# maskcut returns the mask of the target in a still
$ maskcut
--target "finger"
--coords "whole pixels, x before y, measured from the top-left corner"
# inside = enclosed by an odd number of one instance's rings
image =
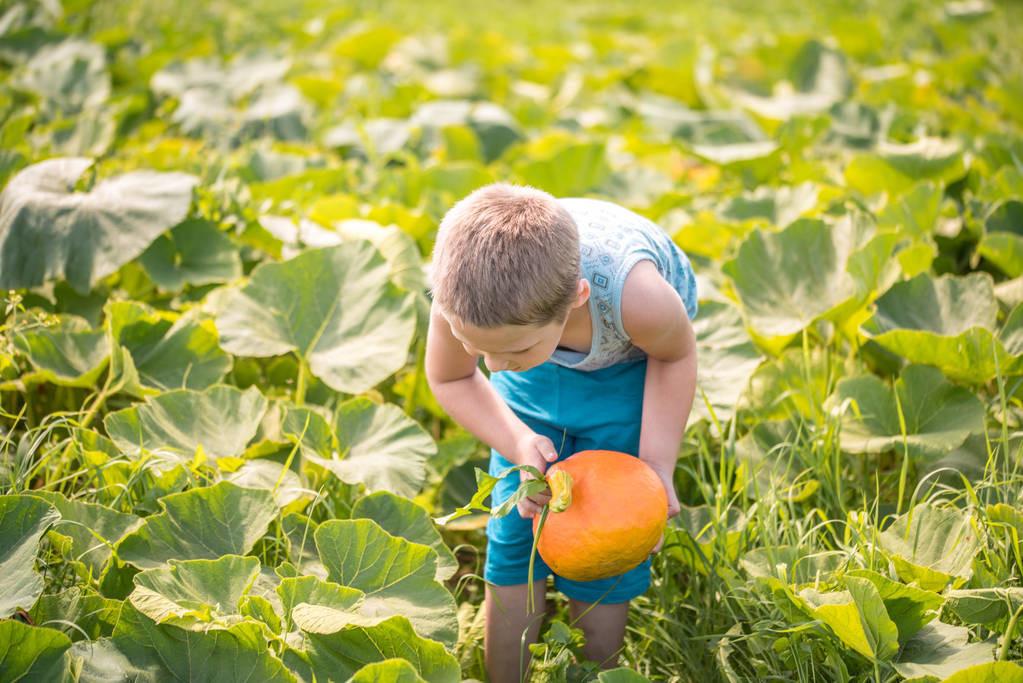
[[[556,450],[554,447],[553,442],[548,439],[544,439],[537,445],[538,451],[542,459],[546,462],[551,463],[556,461],[558,457]]]
[[[533,518],[540,508],[538,506],[527,498],[522,500],[517,503],[517,506],[520,516],[524,518]]]
[[[526,500],[531,502],[538,507],[545,505],[551,500],[551,495],[546,493],[542,493],[527,497]]]

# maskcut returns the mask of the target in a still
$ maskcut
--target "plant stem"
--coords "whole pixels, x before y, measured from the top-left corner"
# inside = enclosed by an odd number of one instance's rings
[[[533,586],[534,581],[533,574],[537,552],[538,540],[545,524],[549,510],[549,505],[544,505],[541,511],[536,533],[534,534],[529,561],[528,569],[527,588],[528,593],[527,598],[527,614],[533,614],[535,611],[535,604]]]
[[[1023,605],[1020,605],[1013,614],[1007,625],[1000,651],[998,661],[1008,661],[1009,651],[1016,625],[1023,611]]]
[[[295,401],[296,405],[301,406],[303,405],[306,392],[308,377],[308,367],[306,362],[303,358],[299,358],[299,367],[295,393]]]

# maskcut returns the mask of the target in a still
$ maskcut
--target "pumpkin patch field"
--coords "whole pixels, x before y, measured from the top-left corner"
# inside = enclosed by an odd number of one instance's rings
[[[554,587],[530,674],[532,680],[1023,683],[1023,4],[977,0],[634,2],[274,0],[4,0],[0,10],[0,681],[402,682],[484,680],[483,609],[489,451],[448,417],[430,392],[424,369],[430,259],[439,221],[454,202],[479,186],[501,180],[614,201],[657,222],[689,256],[698,277],[698,389],[674,477],[682,512],[666,521],[648,592],[632,601],[619,668],[603,670],[583,657],[584,635]],[[660,520],[642,517],[658,499],[611,465],[559,478],[539,552],[585,577],[602,570],[588,520],[624,521],[622,553],[660,539]]]

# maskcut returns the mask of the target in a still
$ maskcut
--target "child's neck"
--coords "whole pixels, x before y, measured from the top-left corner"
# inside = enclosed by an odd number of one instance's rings
[[[571,310],[559,341],[558,347],[589,354],[592,342],[592,321],[588,301],[582,305]]]

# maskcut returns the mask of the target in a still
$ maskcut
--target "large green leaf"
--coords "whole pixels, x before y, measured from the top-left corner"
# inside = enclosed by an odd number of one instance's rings
[[[36,571],[34,566],[40,540],[49,528],[61,519],[59,512],[46,502],[36,497],[25,495],[0,495],[0,617],[10,616],[17,608],[30,609],[43,590],[43,578]]]
[[[48,115],[75,114],[100,106],[111,94],[111,76],[107,69],[106,53],[102,45],[71,37],[42,47],[14,74],[12,84],[35,94],[43,100]]]
[[[215,560],[168,560],[168,566],[145,570],[134,577],[135,588],[129,597],[131,605],[159,624],[169,623],[182,628],[198,630],[228,626],[240,620],[239,603],[254,583],[260,571],[260,564],[257,558],[226,555]]]
[[[890,555],[899,578],[908,583],[914,582],[924,590],[940,591],[950,582],[960,583],[971,576],[973,558],[982,543],[969,512],[926,504],[919,504],[907,513],[897,518],[878,538],[881,548]]]
[[[214,458],[241,455],[249,441],[254,437],[267,406],[267,401],[255,386],[243,391],[228,385],[216,385],[200,392],[187,389],[165,392],[132,407],[111,413],[105,417],[104,424],[110,437],[122,451],[135,454],[145,451],[173,451],[189,457],[201,446],[206,454]]]
[[[122,601],[104,597],[91,589],[76,586],[57,593],[46,593],[39,598],[29,614],[34,624],[60,630],[73,641],[85,639],[91,640],[112,635],[122,607]]]
[[[220,381],[230,368],[231,360],[218,346],[217,332],[211,320],[200,318],[192,312],[180,316],[156,311],[150,307],[137,302],[110,302],[106,308],[106,324],[111,338],[129,352],[140,382],[147,387],[162,390],[183,388],[204,389]]]
[[[848,590],[834,593],[819,593],[812,589],[805,589],[798,594],[809,607],[812,614],[828,626],[843,643],[868,659],[889,660],[898,650],[898,630],[896,625],[889,617],[877,588],[867,579],[850,576],[844,579]]]
[[[194,219],[183,222],[155,240],[140,257],[139,261],[150,277],[161,288],[172,291],[180,291],[186,284],[194,286],[228,281],[240,276],[242,272],[241,260],[237,249],[229,238],[211,222],[199,219]]]
[[[893,195],[900,194],[910,189],[921,180],[931,180],[941,184],[947,184],[961,177],[966,171],[961,148],[956,142],[932,138],[925,138],[909,144],[883,143],[876,152],[858,155],[845,168],[846,183],[851,188],[865,194],[885,192]]]
[[[836,387],[835,400],[843,404],[852,401],[844,415],[840,437],[843,450],[858,453],[878,453],[895,450],[901,453],[904,446],[911,455],[931,457],[939,456],[960,446],[970,434],[982,432],[984,428],[985,408],[979,399],[967,390],[950,384],[936,367],[915,365],[906,367],[892,389],[873,374],[842,379]]]
[[[946,592],[946,609],[965,624],[991,624],[1007,618],[1023,605],[1023,587],[992,587],[988,588],[953,590]]]
[[[217,681],[223,683],[250,683],[254,681],[265,681],[269,683],[295,683],[295,678],[268,649],[264,632],[258,624],[241,623],[226,629],[213,629],[206,631],[192,631],[169,625],[159,625],[129,604],[125,605],[113,637],[96,641],[84,641],[74,644],[70,659],[82,669],[79,679],[82,683],[108,683],[112,681],[131,681],[141,683],[159,683],[163,681]]]
[[[391,284],[388,264],[370,243],[358,240],[323,249],[310,250],[284,263],[265,263],[256,268],[248,285],[227,295],[217,321],[223,348],[237,355],[263,357],[295,351],[314,375],[339,392],[357,393],[371,388],[404,365],[415,324],[414,296]]]
[[[736,257],[724,264],[722,269],[733,281],[742,306],[754,331],[767,338],[786,338],[800,332],[817,318],[841,316],[858,297],[866,298],[875,283],[860,283],[847,270],[847,266],[861,239],[857,228],[851,220],[838,221],[833,227],[816,219],[800,219],[778,234],[756,230],[742,243]]]
[[[243,555],[249,552],[256,541],[260,539],[278,512],[270,491],[244,488],[228,482],[221,482],[213,486],[195,489],[166,496],[160,500],[163,512],[147,518],[141,527],[124,538],[116,548],[120,559],[144,569],[159,567],[172,559],[215,559],[228,554]]]
[[[997,304],[990,275],[983,273],[974,273],[963,277],[947,275],[936,278],[924,273],[910,280],[896,284],[877,300],[875,314],[864,326],[864,331],[881,346],[915,363],[937,366],[950,378],[976,383],[988,381],[998,372],[1010,375],[1021,367],[1023,350],[1010,343],[1016,325],[996,335]]]
[[[1000,661],[972,666],[968,668],[963,669],[943,680],[942,683],[1023,683],[1023,667],[1011,662]]]
[[[796,116],[813,114],[825,111],[848,96],[852,88],[852,83],[844,54],[815,40],[811,40],[804,44],[796,55],[790,70],[790,80],[785,82],[786,88],[774,88],[778,91],[768,97],[735,89],[730,93],[733,101],[765,118],[783,121]]]
[[[939,621],[933,621],[924,627],[905,644],[893,666],[899,674],[907,679],[942,680],[964,669],[993,661],[994,655],[994,643],[989,641],[969,643],[970,632],[967,628],[949,625]]]
[[[938,611],[944,603],[942,596],[934,592],[903,584],[875,572],[861,569],[848,572],[847,576],[853,576],[867,579],[877,588],[889,616],[898,628],[900,643],[904,643],[927,624],[937,617]]]
[[[606,180],[610,172],[605,157],[605,145],[597,142],[572,141],[557,133],[530,142],[530,156],[515,165],[514,170],[525,183],[542,188],[559,197],[580,195],[590,192]]]
[[[313,576],[283,577],[276,590],[286,617],[311,627],[312,632],[324,633],[339,630],[349,624],[367,624],[370,620],[357,612],[365,595],[361,590],[342,585]],[[300,616],[294,615],[297,609]]]
[[[762,357],[747,335],[739,310],[732,306],[721,302],[708,301],[700,304],[700,315],[692,322],[696,336],[699,361],[697,386],[698,390],[693,407],[693,417],[709,418],[712,409],[716,419],[723,422],[729,420],[735,411],[739,398],[744,392],[753,373],[760,364]]]
[[[35,376],[42,380],[66,386],[93,387],[102,372],[106,368],[110,352],[109,342],[103,330],[93,330],[85,320],[76,316],[63,315],[58,317],[55,325],[32,329],[14,336],[15,347],[26,356],[36,371]],[[23,377],[23,382],[30,377]]]
[[[458,561],[443,540],[427,510],[409,499],[398,496],[386,491],[379,491],[358,500],[351,510],[352,519],[364,518],[371,519],[390,534],[401,537],[411,542],[430,546],[438,555],[436,578],[440,582],[448,579],[458,570]]]
[[[95,282],[141,254],[158,235],[184,219],[189,210],[196,178],[188,174],[136,171],[101,181],[90,192],[74,192],[75,182],[93,162],[87,158],[59,158],[44,161],[28,167],[11,179],[0,195],[0,288],[31,288],[50,280],[65,279],[80,293],[87,293]]]
[[[436,445],[428,433],[416,422],[404,414],[400,408],[392,404],[376,404],[366,398],[361,397],[342,403],[335,416],[335,426],[343,459],[323,457],[310,453],[306,454],[309,460],[329,470],[347,483],[363,483],[371,491],[386,490],[402,496],[413,496],[419,492],[426,477],[426,461],[436,454]]]
[[[426,145],[432,147],[440,144],[443,130],[451,126],[464,125],[471,129],[476,136],[483,155],[483,161],[488,163],[500,157],[509,146],[523,138],[523,134],[518,124],[510,114],[498,105],[490,102],[475,102],[467,100],[432,100],[422,103],[409,119],[409,124],[423,128]]]
[[[394,658],[368,664],[364,666],[349,679],[347,683],[425,683],[425,679],[420,677],[414,666],[406,660]]]
[[[429,546],[414,543],[388,533],[373,521],[366,519],[324,521],[314,534],[321,561],[328,570],[328,578],[343,586],[355,588],[367,594],[359,612],[369,617],[386,617],[397,614],[406,615],[421,635],[453,646],[457,636],[456,606],[452,595],[436,581],[437,555]]]
[[[399,658],[409,661],[426,681],[433,683],[456,683],[461,680],[459,662],[439,643],[423,638],[416,634],[408,620],[400,616],[394,616],[374,626],[366,627],[351,627],[329,634],[306,634],[304,650],[287,649],[283,660],[304,682],[311,683],[315,675],[316,681],[343,682],[367,664],[394,658]]]
[[[65,652],[71,647],[71,640],[64,634],[54,629],[31,626],[12,619],[0,620],[0,681],[63,681],[66,674]]]
[[[53,530],[71,539],[71,553],[75,560],[83,563],[89,570],[94,578],[98,577],[111,554],[111,549],[123,536],[141,524],[142,520],[135,515],[117,511],[100,504],[68,499],[60,493],[34,490],[31,494],[44,500],[53,506],[61,514],[61,521],[54,525]]]

